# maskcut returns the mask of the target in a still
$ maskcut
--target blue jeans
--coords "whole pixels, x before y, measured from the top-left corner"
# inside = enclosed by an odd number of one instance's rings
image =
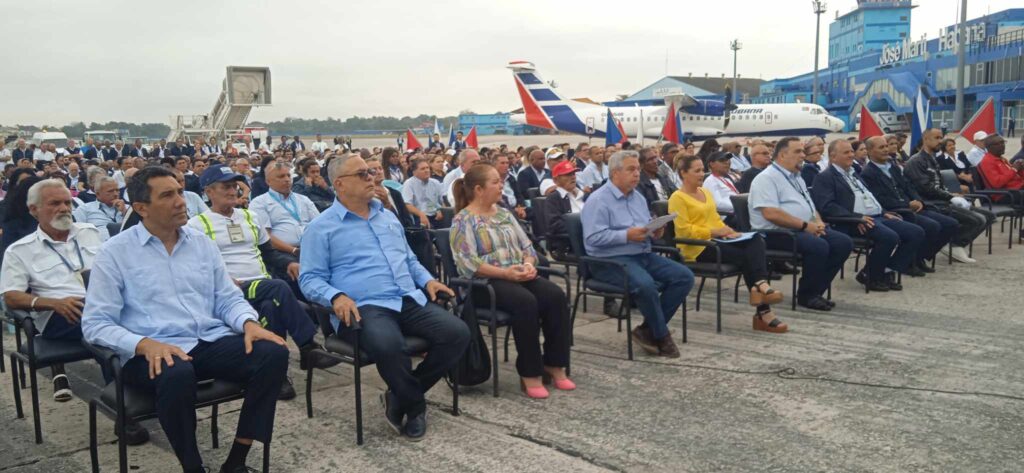
[[[669,335],[668,323],[675,314],[694,285],[694,275],[690,269],[679,263],[653,253],[607,257],[625,265],[630,289],[630,297],[637,305],[645,319],[644,324],[649,328],[654,339],[659,340]],[[595,279],[610,284],[619,286],[625,285],[620,270],[603,265],[591,265]],[[659,297],[659,287],[662,291]]]
[[[426,410],[424,394],[461,359],[470,339],[469,329],[464,322],[438,305],[431,303],[421,306],[413,298],[403,297],[402,310],[396,311],[373,305],[364,305],[357,308],[361,317],[360,346],[375,362],[379,373],[390,389],[398,398],[400,411],[413,418]],[[416,368],[412,370],[410,357],[405,344],[404,335],[419,337],[428,341],[430,348],[427,356]],[[353,331],[341,324],[339,333],[353,342]]]
[[[802,264],[803,268],[799,284],[797,297],[799,302],[806,302],[815,297],[819,297],[823,295],[851,253],[853,246],[852,240],[846,235],[840,232],[829,229],[820,238],[803,231],[796,233],[796,250],[803,258]],[[792,241],[787,237],[776,235],[768,235],[766,242],[769,249],[782,250],[792,250]]]

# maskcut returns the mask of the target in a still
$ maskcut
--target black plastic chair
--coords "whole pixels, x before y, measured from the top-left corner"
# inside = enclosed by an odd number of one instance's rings
[[[121,230],[122,223],[108,223],[106,226],[110,238],[118,234]]]
[[[42,440],[37,371],[51,366],[92,359],[92,354],[77,341],[50,340],[42,338],[35,326],[35,314],[21,310],[8,310],[8,314],[15,323],[16,330],[24,334],[26,342],[22,344],[19,336],[16,349],[10,355],[12,370],[12,384],[17,418],[24,418],[20,389],[25,388],[24,370],[27,365],[29,373],[29,384],[33,413],[35,443],[40,444]],[[55,313],[50,317],[61,317]]]
[[[569,268],[578,266],[578,262],[573,254],[557,255],[550,251],[551,243],[551,238],[543,209],[546,204],[547,197],[535,197],[530,199],[532,211],[531,214],[531,225],[535,243],[539,243],[548,245],[546,249],[551,261],[557,264],[565,266],[567,274],[571,269]],[[564,242],[568,242],[568,235],[556,236],[556,238],[564,238]],[[567,286],[566,289],[567,293],[571,293],[571,288]],[[577,291],[579,288],[579,280],[577,277]]]
[[[361,368],[375,364],[371,356],[361,349],[359,341],[361,326],[358,321],[353,320],[349,329],[353,331],[351,343],[335,331],[331,321],[331,313],[330,309],[313,304],[312,309],[316,316],[325,341],[323,351],[318,350],[320,354],[353,366],[353,386],[355,394],[356,426],[356,433],[357,445],[363,445],[362,385]],[[430,345],[428,341],[418,337],[404,336],[407,353],[411,356],[428,352]],[[311,365],[306,371],[306,409],[308,418],[313,418],[313,411],[312,386],[314,369]],[[458,400],[459,392],[457,379],[452,383],[453,395],[452,415],[459,416]],[[458,370],[452,370],[457,375]]]
[[[982,193],[975,192],[962,195],[969,201],[976,200],[981,202],[984,208],[994,213],[1004,210],[1002,206],[998,207],[993,205],[991,197],[993,193]],[[940,175],[943,184],[947,191],[953,193],[961,193],[959,178],[958,179],[954,170],[941,170]],[[995,222],[990,222],[986,230],[988,237],[988,253],[991,254],[993,244],[992,225]],[[972,241],[969,255],[973,253],[973,243]],[[1012,246],[1012,230],[1010,240]],[[946,201],[945,205],[951,205]]]
[[[701,295],[707,279],[712,277],[716,282],[716,332],[721,333],[721,326],[722,304],[721,297],[722,279],[733,277],[738,277],[734,290],[734,301],[738,303],[738,295],[739,279],[742,275],[742,271],[739,266],[722,262],[721,250],[716,242],[712,240],[703,240],[683,238],[677,238],[674,232],[674,223],[670,223],[665,226],[665,232],[661,240],[667,245],[676,245],[680,244],[702,246],[714,250],[716,257],[715,262],[682,261],[700,280],[696,300],[695,310],[700,311]],[[668,215],[668,201],[654,201],[650,206],[652,212],[658,217]],[[686,335],[684,325],[684,340]]]
[[[989,209],[997,218],[1001,218],[1000,229],[1005,232],[1005,220],[1010,219],[1009,244],[1008,248],[1012,249],[1014,238],[1014,230],[1023,226],[1024,222],[1017,224],[1024,214],[1024,194],[1021,190],[990,189],[987,180],[979,167],[973,167],[971,173],[975,188],[974,193],[988,196],[991,200]]]
[[[86,349],[90,357],[94,357],[113,375],[114,381],[108,384],[97,397],[89,401],[89,446],[92,471],[96,473],[100,471],[98,458],[96,413],[98,409],[114,420],[118,438],[119,472],[128,473],[127,444],[123,432],[129,421],[137,422],[157,417],[155,398],[153,394],[124,385],[120,358],[114,351],[104,347],[93,345],[83,341],[81,345]],[[243,399],[245,394],[244,385],[222,380],[206,380],[198,382],[197,389],[196,408],[211,407],[211,432],[213,449],[219,448],[218,430],[218,406],[223,403]],[[270,444],[263,444],[263,473],[269,472]]]
[[[450,229],[439,229],[433,231],[435,235],[435,242],[447,276],[446,283],[452,288],[457,290],[457,296],[455,304],[463,310],[473,311],[480,325],[487,326],[491,337],[492,365],[493,397],[499,397],[498,347],[497,333],[499,328],[505,327],[506,331],[504,339],[504,361],[508,362],[509,352],[508,348],[511,334],[511,314],[497,309],[494,289],[487,278],[467,278],[459,277],[450,243]],[[568,288],[568,278],[565,272],[557,269],[535,266],[539,275],[549,277],[553,275],[563,277]],[[486,290],[488,294],[488,305],[483,308],[479,307],[474,303],[472,294],[474,289]],[[572,331],[570,327],[570,341]]]
[[[750,222],[750,216],[748,204],[748,194],[730,195],[734,208],[734,215],[737,226],[736,230],[743,232],[756,231],[765,235],[774,235],[788,239],[792,245],[790,249],[779,250],[771,249],[766,249],[766,257],[771,262],[788,263],[797,268],[802,268],[803,257],[797,250],[796,240],[795,236],[797,232],[793,230],[783,229],[753,229]],[[795,271],[792,275],[792,286],[791,309],[795,311],[797,305],[798,281],[799,271]]]
[[[532,199],[537,197],[541,197],[540,189],[537,187],[526,188],[526,196],[524,196],[528,199]]]
[[[448,228],[451,226],[455,213],[455,209],[452,207],[442,207],[438,210],[440,210],[442,214],[442,218],[439,224],[442,228]]]

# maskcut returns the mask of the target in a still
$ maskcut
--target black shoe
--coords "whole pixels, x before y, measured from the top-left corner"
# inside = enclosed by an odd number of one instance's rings
[[[921,271],[925,273],[935,273],[935,271],[925,260],[921,260],[916,263],[916,267]]]
[[[868,290],[872,292],[888,292],[890,289],[890,285],[888,279],[883,281],[870,281],[865,285]]]
[[[620,305],[616,303],[616,300],[612,298],[606,298],[604,301],[604,306],[603,308],[604,314],[610,317],[619,317]]]
[[[135,422],[128,422],[125,426],[125,443],[130,446],[135,446],[143,444],[149,441],[150,436],[148,430]],[[117,430],[115,425],[115,437],[117,434]]]
[[[799,269],[793,265],[787,262],[773,262],[772,267],[773,271],[781,274],[790,275],[799,273]]]
[[[896,291],[902,291],[903,288],[901,284],[897,282],[896,272],[891,272],[893,273],[888,273],[888,277],[886,283],[889,290]]]
[[[426,413],[424,412],[414,417],[409,418],[403,430],[403,434],[409,441],[416,442],[422,440],[425,436],[427,429]]]
[[[867,285],[868,283],[868,277],[866,269],[866,267],[856,274],[855,279],[857,282],[863,285]]]
[[[326,350],[319,344],[314,341],[311,341],[300,348],[300,369],[307,370],[311,367],[321,369],[329,368],[340,363],[341,361],[326,354]]]
[[[386,424],[397,434],[402,434],[402,421],[404,416],[399,410],[398,401],[393,393],[389,390],[379,396],[385,415]]]
[[[278,400],[282,400],[285,401],[294,399],[297,395],[292,383],[291,377],[286,377],[285,381],[282,383],[280,392],[279,393]]]
[[[921,269],[916,265],[911,265],[907,270],[902,273],[912,277],[922,277],[926,275],[926,272]]]
[[[72,391],[71,391],[68,378],[66,374],[59,374],[53,377],[53,400],[57,402],[66,402],[72,400]]]
[[[809,309],[821,311],[829,311],[833,308],[833,304],[829,301],[824,298],[820,296],[816,296],[806,300],[798,300],[798,305]]]

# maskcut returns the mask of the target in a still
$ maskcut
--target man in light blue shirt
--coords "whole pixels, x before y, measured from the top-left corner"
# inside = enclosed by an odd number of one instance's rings
[[[298,256],[300,240],[305,229],[313,219],[320,215],[320,212],[309,198],[292,190],[291,166],[286,163],[271,161],[263,172],[269,188],[267,192],[253,199],[249,205],[249,210],[256,214],[268,228],[274,249],[293,255]]]
[[[452,291],[433,277],[419,262],[406,241],[403,227],[396,216],[375,199],[375,176],[379,168],[370,168],[359,155],[347,155],[333,159],[327,172],[338,199],[306,229],[301,242],[299,284],[308,300],[334,309],[332,323],[342,336],[350,337],[358,336],[362,349],[375,360],[378,371],[390,389],[382,397],[387,425],[414,441],[422,439],[426,432],[426,405],[424,394],[461,358],[469,340],[469,332],[465,324],[436,304],[428,304],[424,289],[434,301],[439,292],[455,295]],[[404,345],[404,335],[424,338],[430,343],[429,356],[413,370]],[[349,330],[354,321],[361,321],[361,331]]]
[[[216,245],[201,233],[183,226],[187,220],[182,191],[170,169],[149,166],[138,172],[127,187],[135,210],[143,221],[106,242],[94,259],[81,323],[84,339],[90,343],[114,349],[122,360],[124,384],[154,394],[159,421],[184,471],[205,471],[195,438],[196,418],[196,382],[213,378],[245,383],[246,388],[234,444],[220,471],[237,471],[242,468],[253,439],[266,443],[271,439],[277,398],[287,371],[288,351],[281,338],[259,326],[256,313],[230,279]]]
[[[430,170],[428,161],[424,159],[416,159],[411,165],[413,172],[413,176],[402,184],[402,196],[406,203],[415,207],[427,218],[427,227],[434,228],[444,218],[439,209],[444,206],[442,200],[444,189],[441,183],[430,177]]]
[[[613,259],[625,266],[632,298],[637,304],[645,320],[644,324],[635,328],[630,336],[646,351],[654,355],[676,358],[681,355],[670,335],[667,324],[675,314],[694,284],[694,274],[683,265],[651,252],[651,237],[660,238],[664,231],[663,227],[650,235],[644,226],[651,220],[646,200],[636,189],[640,179],[640,166],[637,152],[623,151],[612,155],[609,161],[610,175],[609,182],[591,194],[581,213],[586,253],[591,256]],[[604,265],[591,265],[594,277],[604,282],[620,286],[624,285],[622,274],[617,268]],[[659,284],[663,288],[659,298]]]
[[[577,176],[577,184],[582,188],[584,192],[589,193],[597,186],[604,183],[609,177],[608,167],[605,162],[605,151],[603,147],[599,146],[594,146],[588,149],[589,157],[589,162]]]
[[[852,240],[840,232],[828,229],[819,216],[799,170],[803,162],[804,148],[797,137],[788,137],[780,140],[776,146],[773,156],[775,162],[755,177],[751,184],[748,202],[752,230],[795,230],[792,235],[771,233],[766,236],[766,244],[770,249],[791,250],[796,239],[796,250],[802,257],[802,272],[797,293],[797,304],[811,309],[829,311],[835,304],[822,297],[852,250]]]
[[[89,223],[95,226],[99,230],[102,241],[106,241],[110,237],[106,226],[111,223],[119,223],[123,221],[126,208],[125,202],[118,198],[118,186],[116,181],[111,177],[104,175],[99,175],[91,184],[96,191],[96,200],[79,206],[73,213],[76,221],[83,223]]]

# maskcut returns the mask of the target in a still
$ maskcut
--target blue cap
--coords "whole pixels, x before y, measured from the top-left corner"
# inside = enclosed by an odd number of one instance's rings
[[[207,187],[217,182],[225,182],[234,180],[243,181],[246,179],[240,174],[233,172],[229,166],[224,164],[217,164],[209,167],[204,171],[200,178],[200,187],[205,189]]]

